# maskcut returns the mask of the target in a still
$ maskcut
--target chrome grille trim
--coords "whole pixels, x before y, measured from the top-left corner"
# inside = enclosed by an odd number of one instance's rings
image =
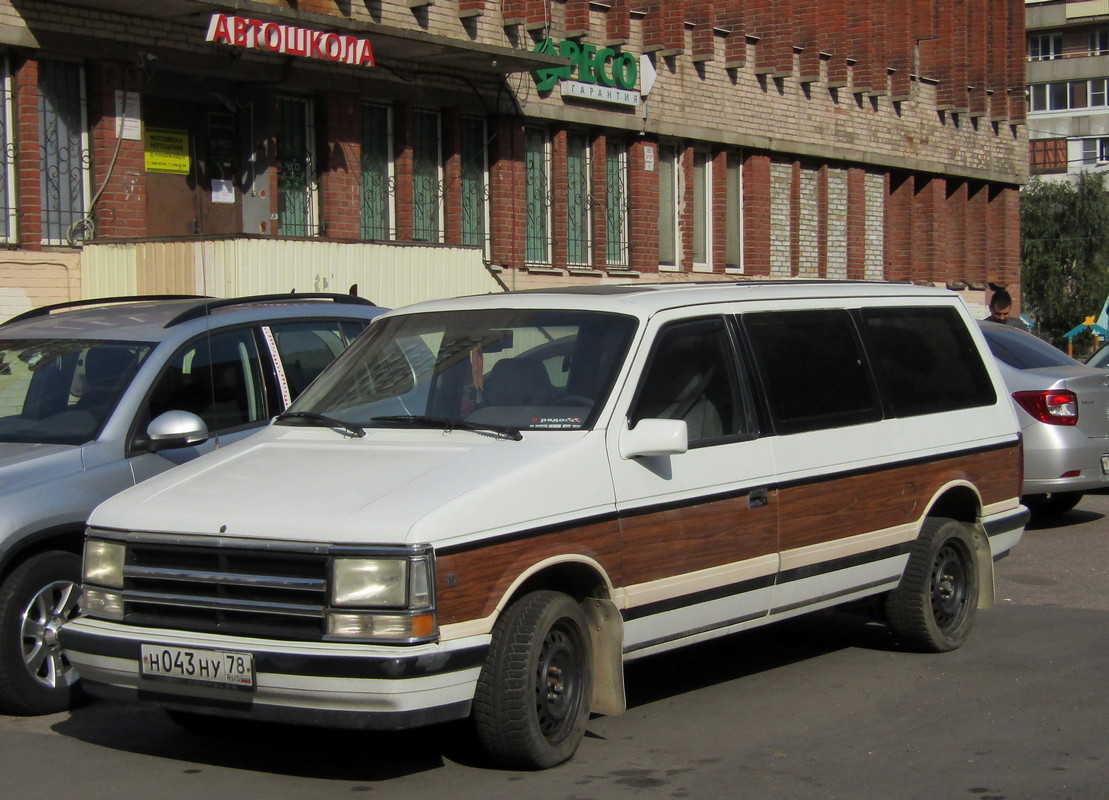
[[[251,586],[261,588],[286,589],[293,591],[325,591],[327,587],[326,581],[322,579],[292,578],[277,578],[261,575],[220,573],[221,572],[188,570],[165,568],[145,568],[126,565],[124,569],[124,577],[168,581],[211,583],[230,586]]]
[[[143,592],[124,592],[123,598],[125,603],[142,603],[155,606],[170,606],[214,610],[320,618],[324,618],[324,608],[307,605],[298,606],[284,603],[266,603],[246,601],[238,601],[218,598]]]

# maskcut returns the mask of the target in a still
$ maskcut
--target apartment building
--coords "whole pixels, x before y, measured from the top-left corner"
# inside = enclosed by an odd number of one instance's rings
[[[1084,170],[1104,170],[1109,163],[1109,0],[1026,0],[1028,115],[1031,173],[1049,179],[1065,179]]]
[[[48,301],[149,292],[240,294],[265,290],[354,290],[386,305],[454,294],[582,283],[790,278],[877,279],[948,285],[981,307],[993,282],[1019,295],[1019,187],[1029,173],[1025,93],[1025,6],[1015,0],[918,0],[908,3],[795,0],[190,0],[0,0],[0,243],[0,318]],[[1045,2],[1060,9],[1095,3]],[[1029,66],[1072,63],[1064,57]]]

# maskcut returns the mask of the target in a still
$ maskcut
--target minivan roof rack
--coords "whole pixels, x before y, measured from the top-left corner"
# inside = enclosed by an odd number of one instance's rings
[[[209,302],[199,304],[182,312],[166,323],[164,327],[168,328],[181,323],[209,315],[213,310],[241,305],[286,303],[307,300],[329,301],[343,305],[362,305],[375,306],[376,304],[365,298],[354,295],[335,293],[295,293],[273,294],[214,299]]]
[[[17,315],[4,322],[0,326],[8,325],[17,322],[49,315],[57,311],[87,306],[104,305],[133,302],[196,299],[209,299],[208,295],[168,294],[166,295],[142,295],[84,299],[64,302],[35,308]]]

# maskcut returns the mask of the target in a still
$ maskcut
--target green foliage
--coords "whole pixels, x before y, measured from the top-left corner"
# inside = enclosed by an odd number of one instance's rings
[[[1081,172],[1077,183],[1046,181],[1035,178],[1023,188],[1021,200],[1021,279],[1023,310],[1036,318],[1041,332],[1055,339],[1083,322],[1088,315],[1098,315],[1109,291],[1109,197],[1101,173]]]

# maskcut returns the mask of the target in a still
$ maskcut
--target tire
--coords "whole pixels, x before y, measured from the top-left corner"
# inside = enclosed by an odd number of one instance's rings
[[[581,742],[588,719],[593,685],[593,650],[586,620],[579,604],[567,595],[551,591],[536,591],[514,602],[495,624],[491,644],[474,697],[472,718],[479,740],[489,757],[501,767],[533,770],[549,768],[571,759]]]
[[[1057,492],[1049,494],[1025,496],[1021,498],[1023,503],[1027,506],[1032,514],[1038,517],[1051,517],[1061,515],[1070,511],[1077,505],[1083,496],[1083,492]]]
[[[72,553],[52,551],[32,557],[13,571],[0,587],[0,712],[17,715],[41,715],[59,712],[71,707],[81,697],[77,673],[57,641],[57,631],[61,624],[76,616],[79,610],[81,565],[80,557]]]
[[[886,611],[888,624],[896,637],[909,647],[927,652],[944,652],[958,648],[965,640],[972,626],[978,603],[980,577],[972,532],[965,524],[947,518],[930,518],[926,522],[918,539],[913,543],[908,563],[900,584],[887,598]]]

